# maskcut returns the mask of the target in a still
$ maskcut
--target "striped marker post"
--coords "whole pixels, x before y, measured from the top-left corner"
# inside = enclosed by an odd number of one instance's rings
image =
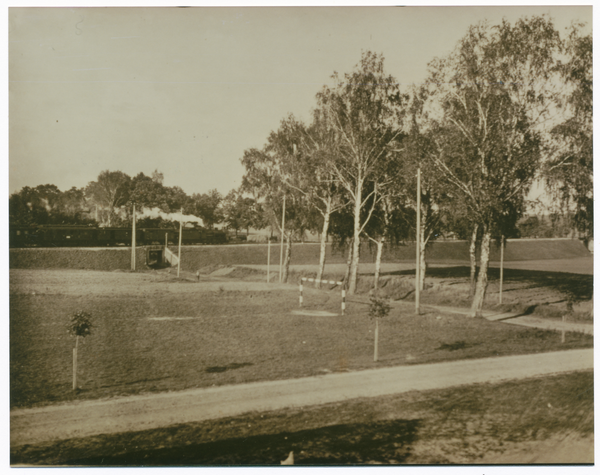
[[[308,278],[302,277],[299,283],[299,307],[302,307],[303,303],[303,281],[313,282],[317,282],[334,285],[343,286],[343,282],[339,281],[321,280],[316,279],[312,278]],[[341,294],[342,298],[341,307],[341,314],[344,315],[346,306],[345,305],[345,297],[346,295],[345,290],[342,286]]]

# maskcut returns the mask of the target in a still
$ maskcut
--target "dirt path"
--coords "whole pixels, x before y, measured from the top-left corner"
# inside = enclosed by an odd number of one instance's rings
[[[234,416],[252,411],[265,411],[321,404],[362,397],[374,397],[416,390],[420,391],[461,385],[532,377],[593,368],[593,349],[587,349],[539,354],[480,359],[433,364],[387,368],[279,381],[274,381],[201,389],[73,403],[36,408],[12,410],[10,414],[11,434],[11,447],[87,436],[149,429],[184,423]]]
[[[579,258],[535,260],[521,261],[504,261],[504,269],[531,270],[553,272],[561,272],[591,275],[593,274],[593,257],[581,257]],[[381,263],[381,273],[411,270],[415,268],[414,262],[408,262],[385,263]],[[450,267],[463,266],[468,267],[470,262],[461,260],[441,262],[430,259],[429,263],[432,268]],[[326,273],[332,273],[343,274],[346,269],[346,264],[340,263],[328,263],[325,268]],[[296,271],[316,272],[318,265],[314,264],[291,264],[290,269]],[[375,263],[364,262],[359,263],[359,274],[374,274]],[[235,264],[241,267],[246,267],[266,271],[267,266],[259,264],[251,265],[241,265]],[[496,261],[492,261],[488,264],[494,268],[500,268],[500,262]],[[271,265],[271,270],[277,270],[276,266]]]
[[[485,309],[482,313],[484,318],[490,321],[499,321],[503,323],[555,331],[576,332],[593,335],[593,323],[583,323],[548,319],[527,315],[521,315],[510,312],[500,313]],[[464,315],[468,315],[469,309],[454,307],[431,305],[423,305],[423,312],[428,308],[443,312],[454,313]]]

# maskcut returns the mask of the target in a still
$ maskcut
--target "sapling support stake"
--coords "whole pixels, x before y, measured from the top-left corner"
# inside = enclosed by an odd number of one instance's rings
[[[378,317],[374,319],[376,324],[375,329],[375,333],[374,352],[374,361],[377,362],[378,360],[378,343],[379,323],[379,319]]]
[[[76,390],[77,384],[77,360],[78,342],[79,336],[76,336],[76,344],[74,349],[73,347],[73,390]]]

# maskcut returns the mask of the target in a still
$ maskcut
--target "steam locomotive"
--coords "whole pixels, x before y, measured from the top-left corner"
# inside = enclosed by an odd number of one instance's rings
[[[62,247],[109,246],[132,245],[132,229],[117,227],[95,227],[80,225],[69,226],[51,225],[23,227],[9,226],[9,245],[14,248],[27,247]],[[137,228],[136,233],[136,245],[146,245],[171,243],[176,245],[179,241],[179,229],[173,228]],[[182,244],[188,245],[195,244],[221,244],[227,242],[227,236],[225,232],[217,230],[210,230],[197,226],[193,228],[184,228],[182,235]]]

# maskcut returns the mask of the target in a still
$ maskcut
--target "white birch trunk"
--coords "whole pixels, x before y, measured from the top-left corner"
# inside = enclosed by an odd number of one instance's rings
[[[480,266],[474,298],[471,309],[470,316],[473,317],[481,317],[488,281],[487,273],[488,269],[490,248],[491,234],[488,230],[484,228],[484,232],[481,244],[481,249]]]
[[[425,232],[426,225],[422,223],[420,232],[421,236],[420,235],[419,263],[420,267],[419,280],[419,287],[420,291],[424,291],[424,283],[426,272],[426,246],[429,239]],[[427,215],[425,215],[425,220],[427,219]]]
[[[470,263],[470,297],[473,298],[475,294],[475,286],[476,282],[475,280],[477,267],[476,258],[476,248],[477,240],[478,224],[475,224],[472,232],[469,249]]]
[[[425,247],[423,244],[420,249],[420,256],[419,263],[420,267],[419,280],[419,287],[420,291],[424,291],[424,283],[426,271],[427,263],[426,265],[425,251]]]
[[[286,234],[286,247],[284,260],[283,264],[283,268],[282,283],[287,283],[288,278],[289,274],[289,267],[291,259],[291,245],[292,247],[291,238],[291,233]]]
[[[331,208],[331,199],[328,199],[326,206],[326,210],[324,216],[323,228],[322,228],[320,240],[320,249],[319,266],[317,274],[317,281],[315,284],[316,289],[321,287],[320,279],[321,281],[324,271],[328,230],[330,220]]]
[[[362,181],[359,181],[357,186],[354,205],[354,223],[352,260],[351,262],[348,291],[348,294],[353,295],[356,291],[357,279],[357,275],[359,260],[360,229],[360,216],[362,196]]]
[[[380,239],[376,241],[377,249],[375,268],[374,281],[374,289],[378,289],[378,283],[380,274],[381,264],[382,251],[383,249],[384,238],[380,238]]]
[[[344,278],[344,286],[347,290],[348,286],[350,273],[350,270],[352,259],[353,246],[352,239],[349,244],[348,251],[347,263],[346,270]]]

